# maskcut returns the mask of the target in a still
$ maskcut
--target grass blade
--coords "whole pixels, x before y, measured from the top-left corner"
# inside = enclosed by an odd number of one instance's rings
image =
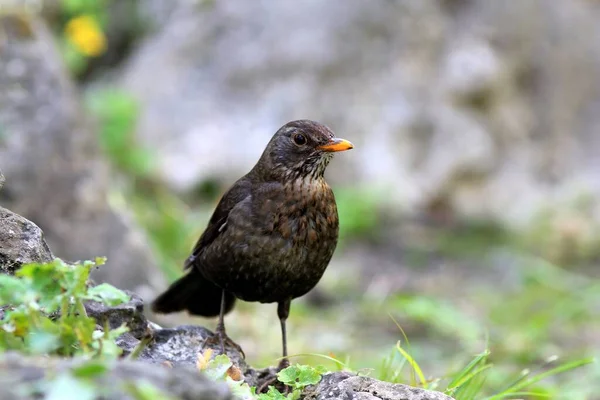
[[[396,347],[400,353],[408,362],[412,368],[412,369],[417,376],[420,381],[420,386],[427,389],[427,382],[421,369],[417,363],[411,355],[405,350],[400,346],[401,341],[398,341]],[[415,382],[412,386],[416,386]]]
[[[339,370],[346,369],[350,369],[346,364],[330,356],[324,355],[325,354],[311,353],[301,353],[299,354],[289,355],[288,358],[297,357],[316,357],[320,358],[325,359],[334,363],[335,363]],[[276,360],[280,360],[284,357],[281,357]]]
[[[519,380],[511,387],[498,394],[486,398],[486,400],[498,400],[507,398],[509,396],[513,396],[523,389],[551,376],[568,371],[590,364],[595,362],[595,358],[587,358],[571,362],[565,363],[542,373],[535,375],[523,380]]]
[[[491,352],[486,349],[485,351],[479,354],[461,371],[460,371],[448,385],[448,389],[453,389],[465,383],[465,377],[470,376],[471,371],[481,364],[486,362],[487,358]]]

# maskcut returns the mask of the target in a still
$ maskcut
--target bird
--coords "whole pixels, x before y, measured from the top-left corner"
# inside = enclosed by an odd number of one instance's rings
[[[278,371],[288,366],[286,321],[290,313],[291,301],[306,294],[317,285],[330,261],[337,245],[339,229],[339,219],[334,193],[325,180],[324,173],[334,154],[355,147],[348,140],[337,138],[330,128],[320,123],[309,120],[297,120],[286,123],[274,134],[254,167],[223,194],[202,234],[184,264],[185,275],[173,283],[152,302],[152,310],[156,313],[172,313],[186,310],[191,315],[207,317],[219,317],[213,338],[219,341],[224,354],[226,341],[241,350],[227,335],[223,317],[234,308],[236,299],[249,302],[277,303],[277,312],[281,328],[283,356],[278,366]]]

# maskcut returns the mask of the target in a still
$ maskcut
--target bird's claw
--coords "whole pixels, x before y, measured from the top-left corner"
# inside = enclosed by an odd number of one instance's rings
[[[290,391],[290,386],[281,384],[283,383],[278,382],[277,373],[286,368],[290,366],[289,359],[284,357],[279,363],[275,373],[264,381],[257,389],[257,393],[264,393],[268,390],[269,386],[274,386],[276,383],[280,383],[277,387],[277,388],[282,394],[287,395]]]
[[[241,354],[243,359],[245,359],[245,354],[241,347],[231,339],[227,335],[223,333],[216,332],[216,333],[206,338],[203,344],[203,347],[217,348],[217,345],[220,349],[222,354],[226,354],[225,347],[230,347],[234,349]]]

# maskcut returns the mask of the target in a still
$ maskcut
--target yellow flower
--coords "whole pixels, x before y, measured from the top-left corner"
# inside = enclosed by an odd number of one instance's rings
[[[92,16],[83,15],[70,19],[65,27],[65,34],[68,39],[75,47],[79,52],[89,57],[100,56],[106,49],[106,45],[107,45],[105,36],[97,22]]]

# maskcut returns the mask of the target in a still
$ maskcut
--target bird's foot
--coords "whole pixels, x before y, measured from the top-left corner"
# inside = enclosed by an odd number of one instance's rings
[[[290,366],[290,363],[288,358],[286,357],[284,358],[282,358],[278,365],[277,370],[277,372],[279,372],[284,369]]]
[[[274,374],[267,378],[257,389],[257,393],[267,393],[269,386],[276,386],[279,391],[283,394],[289,394],[291,387],[286,385],[278,381],[277,373],[286,368],[290,366],[289,359],[287,358],[283,358],[278,365],[277,369],[276,369]]]
[[[234,349],[241,354],[243,359],[245,359],[245,354],[241,347],[226,335],[226,333],[221,331],[217,330],[214,334],[206,339],[203,344],[203,348],[211,348],[216,349],[220,348],[222,354],[226,354],[225,347],[230,347]]]

